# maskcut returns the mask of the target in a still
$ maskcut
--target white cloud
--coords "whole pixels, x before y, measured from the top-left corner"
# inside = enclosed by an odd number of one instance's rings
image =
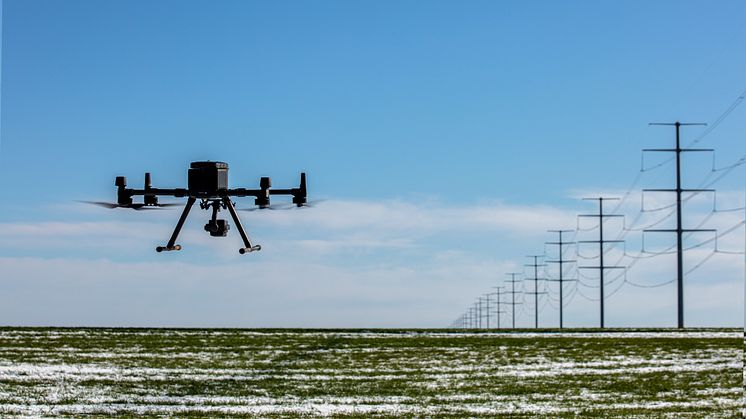
[[[7,324],[60,325],[174,326],[333,327],[440,326],[449,321],[451,314],[447,308],[454,300],[467,299],[485,284],[481,281],[508,267],[501,263],[443,263],[424,269],[396,266],[343,267],[304,262],[257,261],[206,266],[180,262],[122,263],[103,260],[21,258],[0,258],[4,292],[0,296],[0,314]]]
[[[478,231],[486,229],[525,234],[535,234],[553,226],[572,223],[574,219],[574,212],[547,206],[515,206],[497,202],[463,207],[439,205],[431,203],[411,203],[400,201],[339,201],[329,200],[318,204],[314,209],[297,211],[258,211],[249,213],[245,216],[249,221],[264,222],[289,227],[303,225],[309,225],[329,230],[360,230],[371,229],[421,235],[438,232],[461,231]]]

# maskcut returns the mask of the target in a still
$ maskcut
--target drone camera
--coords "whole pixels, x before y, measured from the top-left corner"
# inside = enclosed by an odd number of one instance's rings
[[[190,192],[197,196],[215,196],[219,190],[228,190],[228,164],[221,162],[203,161],[205,162],[192,162],[188,174],[188,187]]]
[[[227,236],[227,233],[230,229],[230,225],[223,219],[218,219],[214,220],[210,220],[204,227],[205,231],[209,232],[211,237],[223,237]]]

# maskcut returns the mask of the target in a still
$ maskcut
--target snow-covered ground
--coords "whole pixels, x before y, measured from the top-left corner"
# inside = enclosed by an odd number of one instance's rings
[[[0,330],[0,415],[42,416],[95,414],[124,416],[146,414],[325,416],[339,414],[375,414],[492,416],[511,413],[546,414],[605,412],[612,416],[627,414],[726,417],[743,410],[743,333],[732,331],[654,332],[494,333],[307,331],[44,329]]]

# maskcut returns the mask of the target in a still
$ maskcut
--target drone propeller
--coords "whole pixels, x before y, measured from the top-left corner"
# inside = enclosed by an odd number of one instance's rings
[[[157,210],[164,209],[168,207],[180,206],[180,204],[174,203],[168,203],[152,205],[148,205],[139,203],[135,203],[128,205],[122,205],[115,203],[95,201],[77,201],[79,202],[98,206],[111,209],[120,208],[126,208],[138,210]]]
[[[258,211],[269,210],[273,211],[278,210],[285,210],[290,209],[295,205],[287,204],[283,204],[279,205],[275,205],[263,206],[253,208],[243,209],[238,209],[241,211],[251,212]]]
[[[297,205],[293,205],[295,208],[310,207],[312,208],[318,206],[318,204],[326,201],[326,199],[318,199],[316,200],[312,200],[303,204],[299,206]]]
[[[292,204],[285,203],[287,204],[274,205],[244,209],[238,209],[241,211],[252,212],[256,211],[269,210],[295,210],[304,208],[309,207],[315,207],[319,203],[326,201],[324,200],[314,200],[309,202],[303,203],[302,205]]]

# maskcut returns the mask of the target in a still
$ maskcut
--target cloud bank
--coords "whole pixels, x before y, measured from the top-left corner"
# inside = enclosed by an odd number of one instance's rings
[[[262,252],[244,256],[238,255],[239,240],[233,229],[227,238],[211,239],[202,229],[207,213],[195,212],[182,234],[183,251],[156,255],[152,248],[167,241],[179,212],[107,213],[83,210],[90,221],[48,221],[0,224],[0,274],[3,291],[0,297],[0,316],[10,325],[113,326],[291,327],[445,327],[478,296],[504,284],[505,272],[522,271],[526,253],[543,253],[543,242],[556,239],[546,229],[575,227],[577,210],[544,206],[517,206],[495,201],[472,206],[455,206],[434,202],[328,200],[305,210],[242,212],[241,216],[252,237],[264,247]],[[709,248],[694,248],[686,254],[690,267],[709,256],[709,260],[686,278],[687,325],[739,326],[743,317],[743,255],[719,253],[712,256]],[[675,283],[655,288],[637,288],[623,283],[626,278],[637,284],[653,285],[674,279],[675,266],[670,253],[635,261],[634,268],[608,285],[607,324],[614,326],[669,326],[675,324]],[[592,326],[598,323],[597,280],[587,271],[579,282],[565,286],[567,326]],[[540,286],[551,293],[541,301],[540,325],[557,325],[557,285],[551,282]],[[627,247],[608,249],[609,260],[630,263],[630,255],[642,256],[634,233],[610,228],[611,234],[626,234]],[[518,326],[533,326],[533,300],[520,298]],[[743,231],[717,240],[720,248],[743,252]],[[742,214],[727,212],[711,218],[710,225],[725,226],[742,219]],[[579,264],[594,264],[594,249],[581,249]],[[593,237],[595,230],[588,226],[574,238]],[[557,277],[553,267],[546,267],[541,276]],[[696,209],[698,215],[706,216],[706,210]]]

